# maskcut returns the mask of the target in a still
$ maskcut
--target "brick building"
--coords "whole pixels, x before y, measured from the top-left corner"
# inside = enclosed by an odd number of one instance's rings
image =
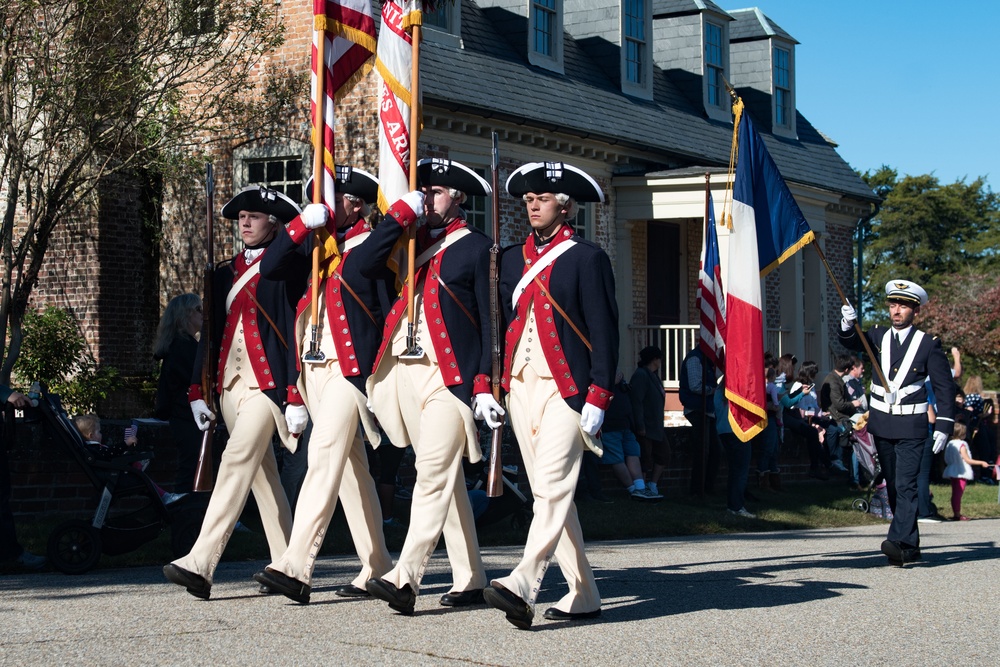
[[[844,286],[852,283],[851,237],[858,220],[870,215],[877,198],[836,152],[836,146],[795,110],[795,40],[757,8],[727,12],[710,0],[460,0],[426,17],[421,55],[424,130],[417,147],[419,156],[447,156],[487,172],[491,130],[500,133],[501,183],[515,167],[528,160],[566,160],[590,172],[606,191],[607,204],[584,206],[575,224],[579,232],[606,248],[615,267],[621,320],[621,366],[629,372],[640,347],[654,341],[667,351],[667,385],[675,386],[676,364],[694,338],[696,284],[704,209],[704,173],[710,173],[715,205],[722,207],[732,131],[731,115],[722,77],[733,83]],[[200,290],[204,204],[201,183],[165,183],[162,208],[156,210],[141,184],[110,184],[85,241],[77,237],[87,218],[63,228],[46,265],[35,300],[70,306],[81,321],[100,362],[113,364],[127,377],[148,376],[153,367],[149,353],[159,308],[177,293]],[[302,76],[302,95],[295,112],[269,136],[235,136],[215,154],[217,208],[245,184],[265,183],[299,197],[310,166],[308,77],[312,22],[309,3],[286,3],[279,7],[286,30],[286,43],[261,66],[261,74],[286,67]],[[767,347],[775,352],[789,351],[829,368],[833,343],[829,323],[839,298],[815,253],[806,248],[763,281]],[[373,71],[338,108],[336,159],[377,173],[376,76]],[[519,202],[501,196],[501,243],[522,239],[528,229]],[[231,223],[217,218],[216,257],[233,254],[239,239]],[[487,201],[471,201],[470,220],[488,232],[491,212]],[[727,247],[724,229],[720,240],[724,263]],[[78,260],[67,264],[67,247]]]

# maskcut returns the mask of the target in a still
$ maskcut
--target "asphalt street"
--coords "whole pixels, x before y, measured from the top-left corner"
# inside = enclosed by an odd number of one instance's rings
[[[923,561],[903,568],[889,566],[878,550],[886,526],[592,543],[587,546],[605,603],[598,620],[573,623],[545,621],[541,613],[566,592],[557,565],[549,570],[532,629],[524,632],[508,624],[500,612],[482,607],[451,609],[437,604],[451,582],[444,550],[430,561],[413,617],[399,616],[380,601],[335,598],[333,588],[352,579],[358,564],[351,558],[322,559],[316,566],[311,605],[301,606],[278,596],[260,596],[251,578],[266,562],[223,563],[217,571],[211,601],[197,600],[163,578],[160,568],[100,570],[76,577],[53,573],[0,576],[0,665],[456,665],[865,665],[998,664],[1000,519],[921,525]],[[485,548],[484,557],[490,576],[501,576],[517,562],[518,547]]]

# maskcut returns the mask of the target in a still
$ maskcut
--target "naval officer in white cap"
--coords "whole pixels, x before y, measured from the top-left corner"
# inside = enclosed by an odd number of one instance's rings
[[[928,378],[937,401],[938,410],[933,434],[935,454],[946,446],[954,424],[956,386],[948,361],[937,337],[929,335],[913,326],[914,319],[928,299],[926,291],[911,280],[890,280],[885,287],[891,327],[873,326],[865,334],[890,386],[884,388],[876,374],[872,382],[868,430],[874,438],[894,515],[887,537],[880,548],[891,564],[900,566],[920,559],[918,524],[918,499],[917,482],[923,445],[928,431],[928,399],[926,384]],[[849,349],[862,350],[862,342],[854,325],[857,315],[853,306],[844,305],[839,340]]]

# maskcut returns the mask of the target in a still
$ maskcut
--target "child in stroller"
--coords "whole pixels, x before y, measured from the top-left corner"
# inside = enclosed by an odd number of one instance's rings
[[[58,396],[48,393],[43,384],[39,387],[37,410],[41,415],[52,438],[60,443],[79,465],[94,488],[97,506],[91,519],[72,519],[56,526],[49,537],[47,553],[49,562],[59,571],[69,574],[80,574],[92,569],[100,559],[102,553],[112,555],[127,553],[156,538],[166,525],[172,525],[171,545],[174,552],[187,547],[192,534],[197,534],[203,514],[198,502],[188,502],[192,495],[166,506],[155,484],[145,473],[140,462],[153,458],[152,453],[131,451],[118,456],[109,448],[103,448],[93,442],[89,445],[63,409]],[[100,438],[100,434],[92,431],[89,436]]]
[[[891,520],[893,516],[892,510],[889,503],[886,485],[879,461],[873,438],[867,431],[867,425],[868,412],[853,415],[851,421],[853,426],[850,437],[854,454],[861,468],[866,472],[867,483],[859,487],[866,493],[865,497],[854,499],[853,508],[863,512],[869,512],[878,517]]]
[[[118,457],[127,456],[130,451],[134,451],[138,443],[137,434],[138,428],[135,420],[125,431],[123,445],[109,445],[104,443],[99,416],[93,414],[77,415],[73,420],[74,424],[84,439],[85,446],[97,459],[109,461]],[[153,485],[160,499],[167,505],[179,500],[187,494],[178,494],[167,492],[154,482]],[[145,459],[140,461],[134,461],[131,466],[140,471],[145,471],[149,465],[150,459]]]

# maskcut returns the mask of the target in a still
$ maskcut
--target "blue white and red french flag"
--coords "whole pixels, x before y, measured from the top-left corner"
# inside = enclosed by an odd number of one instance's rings
[[[766,427],[763,326],[761,287],[760,278],[815,238],[811,229],[747,114],[739,113],[738,157],[733,185],[732,230],[730,237],[726,308],[728,333],[725,359],[726,393],[730,407],[729,421],[735,435],[745,443]]]
[[[722,282],[719,247],[713,201],[710,190],[707,194],[707,214],[704,232],[704,241],[701,256],[698,297],[698,308],[700,312],[700,348],[717,369],[723,367],[720,363],[725,345],[726,313],[725,297]]]

